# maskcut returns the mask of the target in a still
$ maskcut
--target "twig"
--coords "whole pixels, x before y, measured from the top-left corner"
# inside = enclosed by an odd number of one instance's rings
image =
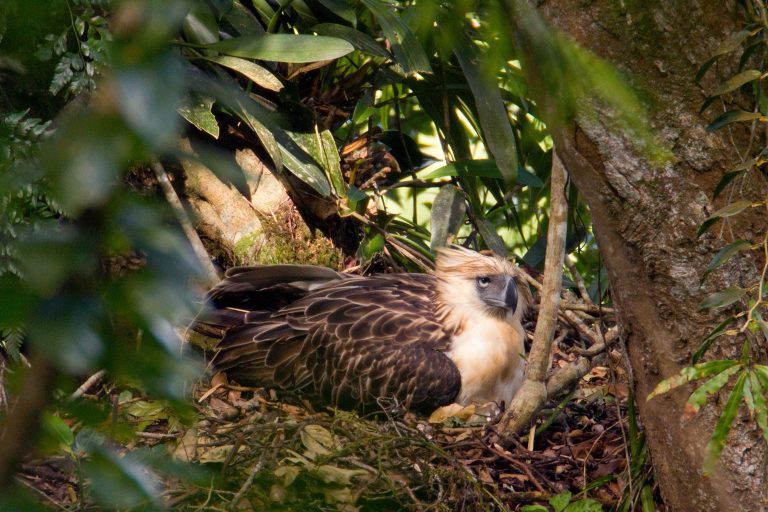
[[[94,386],[99,383],[105,374],[105,370],[99,370],[88,378],[77,390],[70,395],[70,400],[75,400],[83,396],[87,392]]]
[[[228,506],[228,510],[237,510],[240,501],[248,490],[252,486],[256,476],[261,471],[264,464],[263,458],[260,458],[252,468],[246,480],[236,494]]]
[[[149,432],[145,432],[137,431],[133,433],[138,437],[146,438],[149,439],[162,440],[178,438],[180,436],[177,434],[159,433]]]
[[[567,222],[566,171],[556,152],[553,152],[553,160],[551,174],[551,188],[550,217],[547,238],[547,245],[544,276],[539,313],[530,354],[528,360],[523,384],[501,420],[501,432],[507,437],[527,426],[535,413],[547,400],[547,391],[545,379],[549,365],[551,349],[558,318],[558,306],[560,301]]]
[[[576,267],[573,261],[571,260],[570,255],[565,255],[564,262],[570,273],[574,281],[577,285],[577,287],[582,298],[585,302],[591,305],[595,305],[594,304],[590,297],[588,292],[583,278]]]
[[[156,160],[150,163],[167,201],[176,215],[178,221],[184,231],[203,270],[205,275],[202,284],[208,288],[212,287],[220,281],[219,277],[204,246],[178,196],[176,192],[171,184],[167,173],[160,162]]]

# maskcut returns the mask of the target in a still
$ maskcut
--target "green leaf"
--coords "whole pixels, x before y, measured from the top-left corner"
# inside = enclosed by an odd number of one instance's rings
[[[252,35],[229,39],[205,46],[206,47],[232,56],[250,58],[269,61],[295,63],[307,63],[337,59],[354,51],[354,47],[348,42],[335,37],[288,34],[265,34],[261,35]]]
[[[602,512],[603,510],[602,505],[598,502],[592,499],[584,499],[577,501],[570,504],[565,508],[564,512]]]
[[[766,442],[768,442],[768,405],[765,398],[765,389],[754,371],[750,371],[749,374],[749,379],[752,389],[756,419],[758,425]]]
[[[751,242],[744,240],[738,240],[725,246],[715,255],[706,268],[700,281],[701,285],[710,273],[725,263],[741,250],[751,247]]]
[[[733,366],[716,375],[697,388],[689,397],[687,403],[695,414],[706,402],[708,395],[713,395],[719,391],[728,381],[730,377],[742,369],[742,366]]]
[[[430,247],[432,251],[439,247],[447,245],[449,237],[456,234],[462,223],[466,210],[466,202],[463,194],[458,187],[451,185],[446,185],[441,187],[433,202],[431,213],[431,228]]]
[[[705,377],[719,373],[729,368],[742,364],[736,360],[717,360],[686,367],[681,369],[679,373],[660,382],[648,396],[646,400],[650,400],[656,396],[667,392],[691,381],[701,379]]]
[[[761,77],[761,71],[754,69],[750,69],[741,72],[722,83],[713,93],[713,95],[721,95],[739,88],[747,83],[757,79]]]
[[[99,503],[112,509],[135,509],[139,507],[146,509],[150,503],[156,506],[151,508],[159,508],[160,502],[159,497],[160,489],[157,477],[148,472],[131,454],[122,457],[105,447],[98,446],[93,449],[90,459],[83,463],[83,472],[91,483],[90,488]]]
[[[723,334],[725,330],[736,318],[732,315],[723,321],[710,332],[704,340],[701,345],[692,358],[692,363],[695,364],[700,360],[709,348],[714,340]]]
[[[734,50],[745,40],[751,35],[757,32],[745,29],[730,35],[720,44],[713,55],[715,57],[723,55]]]
[[[711,123],[706,127],[706,131],[711,132],[715,131],[726,125],[736,122],[749,121],[762,118],[762,114],[758,112],[749,112],[742,110],[731,110],[719,116]]]
[[[421,44],[411,30],[398,16],[395,5],[381,0],[361,0],[362,4],[369,9],[380,25],[393,51],[397,61],[407,74],[416,73],[432,72],[429,60]]]
[[[703,473],[707,476],[712,473],[724,447],[727,437],[733,422],[737,414],[743,395],[744,388],[747,376],[747,372],[743,372],[739,377],[734,386],[731,392],[728,400],[714,430],[706,449],[705,459],[703,467]]]
[[[280,150],[283,163],[294,175],[309,185],[324,197],[330,196],[331,190],[327,177],[323,171],[305,148],[310,148],[317,143],[314,134],[305,134],[289,132],[279,129],[272,131]]]
[[[235,0],[231,9],[224,15],[224,19],[232,25],[239,35],[254,34],[262,34],[266,31],[258,20],[248,8],[244,6],[240,0]]]
[[[508,183],[516,180],[518,166],[517,145],[507,111],[494,76],[489,75],[488,70],[482,67],[480,61],[481,57],[468,38],[460,37],[454,48],[454,52],[464,73],[474,98],[482,131],[490,152],[494,157],[504,179]]]
[[[353,27],[357,23],[357,19],[354,7],[346,0],[319,0],[319,2],[335,15],[350,23]]]
[[[653,491],[651,485],[647,484],[642,487],[640,498],[642,508],[642,512],[657,512],[656,503],[653,496]]]
[[[698,84],[706,73],[714,63],[717,60],[717,56],[711,58],[704,62],[697,72],[695,76],[694,81]]]
[[[540,505],[525,505],[520,508],[520,512],[549,512],[549,509],[547,507]]]
[[[722,290],[711,294],[700,303],[698,307],[699,311],[706,309],[725,307],[739,300],[747,291],[737,286],[732,286]]]
[[[191,3],[191,8],[183,22],[183,30],[187,41],[196,44],[207,44],[219,41],[219,27],[215,17],[208,6],[202,1],[197,0]]]
[[[214,102],[213,98],[191,95],[178,109],[179,114],[191,124],[200,130],[209,134],[217,140],[219,136],[219,126],[216,118],[212,111],[212,107]]]
[[[332,133],[328,130],[323,130],[319,135],[320,156],[319,161],[325,170],[338,197],[344,197],[347,193],[346,185],[343,177],[338,149]]]
[[[272,72],[261,66],[250,61],[238,57],[224,56],[217,56],[213,57],[203,57],[207,60],[218,64],[233,70],[241,74],[252,81],[257,85],[265,89],[277,92],[281,91],[284,87],[282,83]]]
[[[355,49],[372,56],[393,60],[393,56],[380,44],[372,37],[364,33],[353,28],[337,24],[329,23],[325,23],[313,26],[312,30],[320,35],[333,37],[345,40],[354,46]]]
[[[494,225],[487,220],[482,218],[477,218],[476,222],[479,232],[488,248],[497,254],[504,257],[508,256],[508,251],[503,240],[498,234]]]
[[[567,507],[571,500],[572,493],[568,491],[564,491],[550,498],[549,502],[552,506],[555,512],[561,512]]]
[[[713,198],[717,198],[720,194],[731,181],[741,174],[745,172],[743,169],[738,171],[730,171],[725,173],[718,184],[713,192]]]
[[[751,202],[747,200],[742,200],[730,204],[716,211],[702,224],[697,233],[697,237],[700,237],[715,222],[721,218],[724,218],[736,215],[751,206]]]

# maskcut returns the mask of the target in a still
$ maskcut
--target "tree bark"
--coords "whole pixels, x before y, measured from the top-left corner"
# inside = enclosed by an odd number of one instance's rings
[[[768,225],[763,211],[736,216],[721,239],[719,225],[701,239],[696,236],[700,224],[715,210],[728,202],[722,197],[713,202],[713,191],[725,171],[740,163],[737,147],[747,139],[746,129],[736,124],[733,130],[707,133],[704,128],[718,113],[698,114],[706,94],[693,82],[698,67],[709,58],[720,42],[742,27],[735,3],[718,0],[655,0],[646,2],[605,0],[562,0],[540,3],[538,10],[552,25],[627,74],[649,99],[651,122],[675,157],[675,162],[661,165],[647,161],[620,132],[599,120],[578,118],[574,124],[562,126],[554,133],[555,145],[573,180],[592,210],[594,230],[609,274],[612,293],[627,344],[641,420],[645,428],[660,489],[669,508],[676,511],[767,510],[768,488],[766,445],[746,414],[736,420],[718,469],[709,479],[702,476],[702,463],[706,445],[724,403],[722,398],[707,405],[693,419],[684,419],[684,406],[691,387],[646,402],[645,398],[658,382],[690,364],[691,356],[724,313],[697,312],[697,305],[707,294],[728,285],[757,282],[747,256],[732,261],[700,287],[702,272],[717,250],[738,237],[757,241]],[[745,199],[764,198],[766,191],[756,180],[746,182],[740,193]],[[702,86],[711,91],[716,80],[728,76],[712,70]],[[720,355],[733,355],[726,337]]]

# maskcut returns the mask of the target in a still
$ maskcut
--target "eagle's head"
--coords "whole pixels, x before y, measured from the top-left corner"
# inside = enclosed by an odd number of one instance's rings
[[[508,260],[497,255],[486,255],[460,247],[454,247],[438,249],[435,273],[438,280],[438,291],[441,302],[454,311],[473,316],[479,314],[505,319],[510,322],[519,322],[527,307],[528,289],[520,282],[521,271]]]

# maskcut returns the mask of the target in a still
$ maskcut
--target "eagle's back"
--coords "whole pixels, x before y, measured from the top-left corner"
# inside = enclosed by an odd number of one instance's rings
[[[408,408],[428,411],[454,401],[461,387],[461,377],[455,364],[446,356],[453,333],[445,328],[439,317],[435,276],[420,274],[383,274],[370,277],[350,276],[319,267],[282,265],[277,266],[238,268],[208,294],[212,307],[195,328],[208,334],[223,334],[212,363],[215,369],[244,384],[299,390],[340,407],[367,409],[381,399],[394,398]]]

